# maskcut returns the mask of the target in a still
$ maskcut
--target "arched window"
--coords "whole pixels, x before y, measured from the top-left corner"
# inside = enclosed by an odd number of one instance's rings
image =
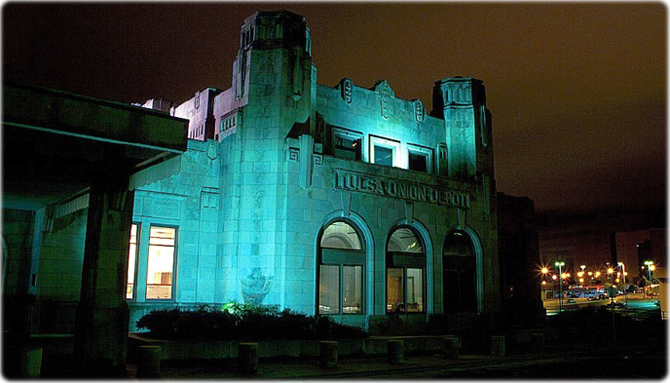
[[[445,312],[469,312],[477,310],[476,275],[476,260],[473,243],[468,234],[462,231],[453,231],[447,235],[443,249],[443,295]]]
[[[365,249],[358,230],[348,223],[343,221],[334,221],[323,230],[319,241],[318,256],[319,267],[318,272],[318,314],[359,314],[363,312],[363,280],[365,260]]]
[[[393,231],[388,241],[386,258],[387,272],[387,313],[420,312],[425,312],[424,300],[424,287],[426,263],[426,256],[423,243],[415,231],[409,227],[400,227]]]

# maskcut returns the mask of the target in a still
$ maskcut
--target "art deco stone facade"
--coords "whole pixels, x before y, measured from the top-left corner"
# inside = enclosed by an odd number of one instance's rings
[[[335,87],[317,84],[317,69],[312,61],[310,32],[303,17],[287,12],[258,12],[243,22],[239,53],[233,65],[232,88],[222,91],[210,88],[197,92],[194,98],[170,109],[174,116],[190,119],[188,149],[178,164],[178,172],[166,171],[164,179],[137,188],[133,216],[138,229],[129,299],[132,323],[148,310],[168,306],[250,301],[279,305],[310,314],[332,315],[342,322],[368,327],[394,314],[408,321],[426,322],[431,314],[465,318],[499,312],[496,199],[490,117],[481,80],[453,76],[434,83],[433,111],[428,112],[420,100],[397,99],[388,81],[378,81],[369,90],[344,77]],[[162,270],[150,275],[152,228],[175,228],[171,271]],[[167,288],[159,299],[147,292],[147,280],[152,288]],[[404,247],[400,234],[417,243]]]

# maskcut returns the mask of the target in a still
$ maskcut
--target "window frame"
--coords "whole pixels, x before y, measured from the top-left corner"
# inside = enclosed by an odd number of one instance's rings
[[[410,162],[409,160],[410,154],[420,155],[424,155],[426,158],[426,169],[425,173],[432,174],[434,169],[433,164],[433,160],[434,156],[433,151],[431,148],[426,147],[415,144],[409,144],[408,142],[407,147],[408,156],[407,154],[407,169],[413,171],[424,173],[424,172],[418,170],[410,169]]]
[[[178,265],[178,252],[179,226],[175,225],[155,223],[149,223],[149,230],[147,247],[146,258],[146,262],[144,276],[144,282],[145,286],[144,291],[144,302],[176,302],[176,296],[177,273]],[[169,299],[153,298],[147,298],[148,286],[147,282],[149,270],[149,250],[151,246],[150,242],[151,234],[151,227],[170,228],[175,229],[175,234],[174,243],[172,281]]]
[[[388,166],[386,165],[376,164],[375,161],[375,146],[379,146],[387,149],[391,149],[392,155],[391,167],[396,167],[401,168],[399,156],[401,145],[400,141],[392,140],[387,138],[371,135],[369,137],[369,162],[380,166]]]
[[[133,221],[131,224],[131,234],[132,232],[132,225],[136,225],[135,246],[134,263],[133,284],[133,288],[130,299],[127,295],[128,282],[128,270],[129,264],[126,265],[126,293],[124,294],[126,301],[137,301],[137,294],[138,276],[139,270],[141,238],[142,232],[142,226],[141,222],[137,221]],[[128,258],[128,262],[130,262],[130,248],[127,256]],[[128,241],[130,246],[130,235]]]
[[[454,230],[447,233],[444,238],[441,255],[442,259],[442,272],[443,311],[447,313],[480,312],[479,280],[480,278],[476,246],[473,238],[469,233],[459,230]],[[458,275],[458,282],[463,275],[472,278],[471,291],[465,296],[462,292],[467,292],[463,283],[456,283],[459,300],[455,304],[447,301],[447,294],[444,293],[450,281],[446,276],[447,272]],[[455,253],[447,253],[454,244],[450,244],[450,236],[463,236],[467,243],[469,254]],[[465,297],[471,299],[468,301],[461,301],[460,297]]]
[[[428,313],[427,302],[427,257],[426,242],[417,230],[408,225],[400,225],[392,228],[389,232],[386,243],[385,260],[385,285],[386,289],[385,298],[385,309],[386,315],[413,314],[424,314]],[[410,252],[388,251],[389,245],[392,236],[398,229],[409,229],[421,244],[422,248],[422,252]],[[402,311],[389,311],[388,302],[389,286],[388,282],[389,274],[389,269],[398,269],[402,270],[403,297]],[[418,311],[407,312],[408,299],[408,269],[421,269],[421,293],[422,309]]]
[[[334,157],[354,161],[363,161],[364,134],[360,132],[354,131],[348,129],[337,127],[332,127],[332,141],[331,152]],[[360,141],[360,145],[356,153],[356,158],[354,159],[339,156],[336,154],[336,150],[349,150],[347,149],[336,149],[337,145],[336,144],[338,137],[344,138],[348,140],[356,141]]]
[[[317,247],[316,289],[315,315],[364,315],[367,302],[366,289],[366,244],[363,236],[356,224],[347,220],[339,219],[330,222],[322,227],[318,237]],[[320,313],[321,277],[321,265],[328,266],[338,266],[338,313]],[[361,245],[361,250],[347,249],[324,248],[321,245],[326,228],[338,222],[343,222],[352,228],[355,232]],[[359,288],[361,292],[361,301],[360,312],[348,313],[344,311],[344,267],[357,267],[361,267],[361,279]]]

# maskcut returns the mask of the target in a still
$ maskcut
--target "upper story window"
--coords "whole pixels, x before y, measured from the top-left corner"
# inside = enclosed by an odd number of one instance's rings
[[[374,163],[380,165],[389,166],[393,166],[393,149],[384,146],[376,145],[374,147]]]
[[[387,166],[394,166],[399,167],[398,155],[400,148],[400,142],[379,137],[374,136],[370,136],[370,162],[375,164]]]
[[[431,149],[416,145],[408,144],[408,169],[411,170],[429,173],[432,173],[432,164],[433,152]]]
[[[363,136],[362,133],[352,131],[340,128],[333,128],[333,152],[334,156],[347,159],[360,161],[362,158],[362,140]]]

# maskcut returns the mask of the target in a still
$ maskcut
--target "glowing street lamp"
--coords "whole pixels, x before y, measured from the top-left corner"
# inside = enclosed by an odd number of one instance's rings
[[[647,266],[649,278],[649,284],[651,284],[651,280],[652,278],[651,274],[652,268],[653,266],[655,269],[653,262],[653,261],[648,260],[650,261],[646,261],[643,263]]]
[[[652,282],[652,271],[656,270],[655,269],[655,266],[651,260],[647,260],[649,261],[645,261],[644,264],[647,265],[648,273],[649,276],[648,281],[648,287],[649,288],[645,287],[645,290],[649,290],[649,294],[653,293],[652,292],[651,286]]]
[[[598,278],[599,278],[601,274],[598,270],[595,274],[595,277]]]

